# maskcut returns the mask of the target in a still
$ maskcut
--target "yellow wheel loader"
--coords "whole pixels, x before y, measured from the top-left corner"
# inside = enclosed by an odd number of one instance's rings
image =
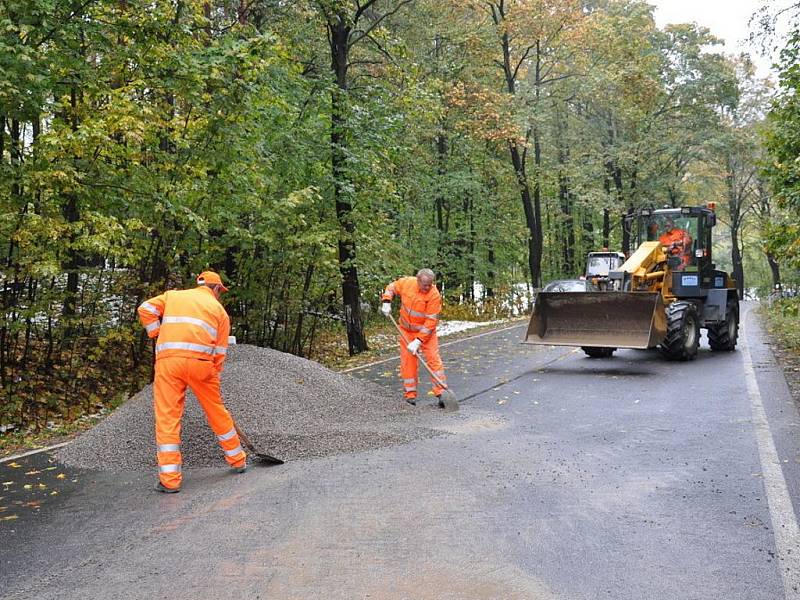
[[[537,295],[524,342],[533,344],[579,346],[590,358],[610,357],[617,348],[658,348],[665,357],[672,360],[693,360],[697,355],[701,328],[707,328],[710,348],[716,351],[734,351],[738,338],[739,304],[735,282],[728,273],[716,269],[712,259],[712,229],[716,223],[716,216],[712,207],[686,207],[682,208],[643,209],[625,217],[624,223],[638,247],[617,270],[609,270],[607,290],[596,292],[541,292]]]

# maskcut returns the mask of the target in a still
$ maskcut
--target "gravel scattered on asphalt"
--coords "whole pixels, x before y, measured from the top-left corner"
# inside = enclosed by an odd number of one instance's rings
[[[231,346],[222,377],[222,394],[226,405],[239,426],[259,451],[287,460],[325,456],[371,449],[442,435],[442,431],[418,426],[419,409],[410,408],[399,392],[332,371],[312,361],[270,349],[247,345]],[[152,386],[148,385],[98,425],[58,451],[56,457],[68,466],[117,471],[139,471],[154,468],[156,463],[152,403]],[[204,414],[193,394],[187,392],[183,422],[181,448],[185,468],[225,466],[216,438],[206,423]]]

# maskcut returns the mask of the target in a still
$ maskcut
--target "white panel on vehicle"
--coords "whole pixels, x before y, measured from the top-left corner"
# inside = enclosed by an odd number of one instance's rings
[[[684,286],[697,286],[699,281],[697,275],[683,275],[681,279],[681,284]]]

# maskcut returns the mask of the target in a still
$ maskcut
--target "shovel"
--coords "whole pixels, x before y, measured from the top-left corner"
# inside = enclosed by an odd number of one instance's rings
[[[267,454],[262,453],[258,451],[243,432],[234,421],[234,427],[239,437],[240,441],[252,456],[262,463],[272,465],[284,464],[284,461],[280,459]]]
[[[441,395],[441,399],[444,405],[445,411],[452,412],[457,411],[459,408],[458,401],[454,393],[449,388],[431,369],[427,364],[419,351],[416,355],[419,360],[435,381],[444,389]],[[408,345],[409,343],[399,326],[391,314],[388,314],[388,316],[398,331],[402,340]]]

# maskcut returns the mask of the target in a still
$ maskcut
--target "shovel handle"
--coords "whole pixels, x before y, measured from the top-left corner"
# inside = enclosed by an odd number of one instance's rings
[[[239,438],[241,442],[251,453],[256,454],[256,450],[250,441],[244,433],[240,429],[234,419],[233,423],[235,431],[236,431]]]
[[[446,390],[449,389],[446,383],[443,382],[432,370],[427,364],[422,355],[418,352],[416,356],[426,369],[434,380],[443,388]],[[410,343],[405,336],[397,323],[390,313],[387,315],[394,325],[400,335],[401,338],[406,345]]]

